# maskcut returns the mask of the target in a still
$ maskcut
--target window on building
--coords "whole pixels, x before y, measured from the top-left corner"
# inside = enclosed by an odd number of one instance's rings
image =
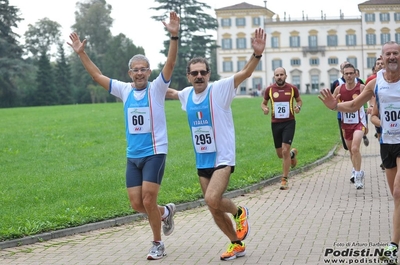
[[[291,66],[300,66],[301,64],[301,60],[297,58],[295,59],[291,59],[291,60],[290,63],[291,61]]]
[[[337,75],[330,74],[329,76],[330,84],[331,84],[338,79]]]
[[[279,37],[271,37],[271,47],[274,48],[279,48]]]
[[[395,39],[396,43],[400,43],[400,33],[395,33]]]
[[[336,58],[330,57],[332,58],[328,58],[328,64],[331,65],[338,65],[338,58]]]
[[[232,61],[224,61],[223,64],[223,72],[233,72],[233,65]]]
[[[366,44],[369,45],[376,45],[376,35],[374,34],[367,34],[366,37]]]
[[[327,38],[327,46],[334,47],[338,46],[338,39],[337,35],[328,35]]]
[[[274,70],[279,67],[282,67],[282,60],[278,59],[274,59],[273,61],[272,59],[272,70]]]
[[[389,41],[390,41],[390,33],[381,33],[381,43],[382,45]]]
[[[400,13],[394,13],[394,20],[396,21],[400,21]]]
[[[348,57],[350,58],[347,58],[347,61],[351,64],[356,68],[357,68],[357,58],[352,57]]]
[[[365,15],[365,21],[368,22],[375,22],[375,14],[373,13],[368,13],[366,14]]]
[[[238,38],[237,41],[237,49],[246,49],[246,39],[244,38]]]
[[[222,39],[222,49],[232,49],[232,40],[230,39]]]
[[[372,68],[374,65],[375,67],[376,57],[367,57],[367,66],[369,69],[373,69]]]
[[[259,60],[259,61],[255,69],[255,71],[262,71],[262,64],[263,66],[262,60]]]
[[[300,80],[300,76],[298,75],[293,75],[292,78],[292,84],[297,87],[300,92],[301,89]]]
[[[230,27],[231,25],[231,19],[229,18],[222,18],[221,21],[221,27]]]
[[[313,35],[308,37],[309,41],[309,47],[314,47],[314,48],[318,47],[318,41],[317,36]]]
[[[356,35],[354,34],[347,34],[346,37],[346,45],[349,46],[356,46]]]
[[[320,87],[319,76],[317,75],[311,75],[311,88],[313,92],[318,92]]]
[[[261,91],[262,87],[262,78],[253,78],[252,83],[253,89],[253,93],[258,93],[257,92],[257,91]],[[258,94],[254,94],[256,95]]]
[[[261,24],[261,19],[258,17],[253,17],[252,22],[253,20],[253,26],[260,26]]]
[[[290,36],[290,47],[300,47],[300,36]]]
[[[389,22],[390,20],[390,14],[388,13],[380,13],[380,21],[383,22]]]
[[[309,62],[311,66],[315,66],[319,65],[319,58],[311,58],[310,57]]]
[[[246,25],[245,20],[245,18],[236,18],[236,26],[245,26]]]
[[[237,63],[237,70],[239,71],[243,69],[246,63],[247,62],[243,60],[239,60]]]
[[[239,90],[241,95],[246,95],[247,93],[246,85],[246,81],[242,82],[239,86]]]

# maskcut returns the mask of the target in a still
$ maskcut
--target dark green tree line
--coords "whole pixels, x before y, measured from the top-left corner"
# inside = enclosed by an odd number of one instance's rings
[[[25,49],[27,53],[36,64],[37,66],[37,73],[35,81],[36,86],[30,86],[28,87],[34,90],[28,93],[31,95],[30,100],[31,105],[39,106],[58,105],[60,100],[58,87],[55,81],[54,74],[55,70],[51,64],[52,48],[60,44],[61,30],[61,25],[58,23],[47,18],[41,19],[33,25],[29,23],[28,30],[24,33],[25,41]]]
[[[22,58],[23,50],[18,41],[19,35],[12,30],[17,27],[17,23],[22,20],[18,15],[19,9],[10,5],[8,0],[0,0],[0,107],[11,107],[17,105],[19,101],[18,94],[18,89],[14,80],[15,76],[22,73],[25,67],[24,62]]]
[[[30,25],[24,35],[25,44],[19,44],[19,36],[13,30],[23,18],[19,17],[19,8],[9,5],[9,0],[0,0],[0,107],[31,106],[104,102],[116,101],[104,89],[100,89],[87,73],[76,54],[72,53],[67,56],[64,49],[69,36],[61,36],[61,25],[45,17]],[[71,31],[77,32],[82,39],[88,39],[86,51],[94,62],[101,70],[103,74],[122,81],[130,81],[128,74],[128,61],[135,54],[145,54],[143,47],[135,46],[132,40],[121,33],[113,37],[111,31],[113,20],[111,16],[112,6],[104,0],[85,0],[76,3],[75,22],[71,27]],[[167,20],[170,11],[176,11],[181,18],[180,41],[179,53],[171,86],[180,89],[188,85],[185,74],[187,61],[194,57],[201,56],[209,59],[212,69],[212,80],[219,79],[216,70],[216,59],[215,55],[216,43],[208,32],[217,29],[217,21],[203,11],[211,7],[194,0],[158,0],[159,6],[153,9],[160,11],[160,15],[152,18],[159,20]],[[157,69],[153,66],[150,80],[154,79],[159,73],[163,65],[159,64]],[[166,33],[164,49],[159,52],[167,55],[169,47],[169,37]]]

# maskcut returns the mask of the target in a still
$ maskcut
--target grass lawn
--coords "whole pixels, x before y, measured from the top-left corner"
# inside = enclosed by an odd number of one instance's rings
[[[0,241],[8,240],[45,232],[132,214],[125,187],[126,145],[122,103],[0,109],[1,122],[0,133]],[[263,114],[260,107],[262,97],[256,98],[236,98],[232,105],[236,134],[236,167],[228,189],[231,190],[244,187],[281,174],[281,161],[276,157],[270,126],[270,117]],[[178,203],[192,201],[202,197],[195,166],[194,155],[190,133],[185,112],[181,110],[179,101],[166,101],[166,108],[169,142],[169,150],[164,178],[159,196],[159,204],[171,202]],[[298,167],[312,162],[326,155],[339,140],[336,113],[325,108],[316,95],[302,95],[303,107],[297,118],[296,131],[293,146],[299,150]]]

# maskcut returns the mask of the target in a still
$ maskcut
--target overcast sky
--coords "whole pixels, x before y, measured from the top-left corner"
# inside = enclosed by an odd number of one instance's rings
[[[163,41],[165,38],[164,27],[162,23],[152,20],[151,16],[159,14],[148,8],[160,6],[157,2],[149,0],[107,0],[107,3],[112,5],[112,11],[111,16],[114,20],[111,34],[115,35],[122,33],[132,40],[135,45],[143,47],[148,58],[153,66],[165,61],[165,57],[158,52],[163,48]],[[78,1],[74,0],[9,0],[10,5],[15,6],[20,9],[20,17],[24,19],[14,31],[22,36],[27,29],[28,24],[33,24],[46,17],[53,21],[57,21],[62,27],[63,37],[65,41],[69,41],[68,36],[75,21],[75,8]],[[345,17],[350,16],[355,17],[360,15],[357,5],[367,0],[343,0],[327,1],[305,0],[301,1],[297,0],[266,0],[268,9],[277,14],[283,19],[285,11],[287,17],[296,18],[302,17],[303,9],[306,16],[310,17],[321,17],[321,11],[328,17],[339,16],[340,12],[344,13]],[[244,2],[264,7],[266,1],[260,0],[197,0],[210,6],[210,15],[216,17],[214,9],[230,6]],[[65,49],[67,54],[72,51],[68,45]],[[19,42],[24,43],[23,38]]]

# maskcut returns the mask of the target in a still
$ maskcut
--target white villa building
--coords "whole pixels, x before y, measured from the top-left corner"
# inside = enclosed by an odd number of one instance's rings
[[[386,42],[392,40],[400,44],[400,0],[370,0],[359,3],[358,8],[361,14],[357,17],[345,17],[342,13],[335,17],[327,17],[321,12],[321,17],[311,18],[305,15],[301,18],[292,18],[288,16],[280,17],[267,8],[267,1],[263,1],[265,6],[252,5],[244,2],[215,10],[218,22],[217,43],[220,47],[217,50],[217,71],[222,78],[227,77],[241,69],[246,63],[252,53],[250,39],[256,28],[263,27],[267,34],[267,43],[265,51],[259,65],[251,77],[242,83],[237,93],[244,95],[250,95],[274,82],[273,77],[273,70],[278,67],[285,67],[288,77],[286,81],[297,86],[302,93],[316,93],[322,88],[329,87],[332,82],[341,76],[339,69],[342,62],[347,60],[360,70],[360,79],[366,79],[372,72],[371,68],[375,63],[376,58],[380,56],[382,45]]]

